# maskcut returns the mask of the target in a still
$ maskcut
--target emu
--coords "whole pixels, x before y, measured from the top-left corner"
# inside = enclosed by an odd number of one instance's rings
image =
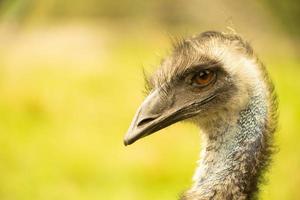
[[[277,124],[277,102],[274,87],[265,67],[259,60],[248,43],[235,33],[224,33],[213,31],[209,31],[180,41],[175,44],[171,54],[161,62],[160,67],[147,80],[148,95],[137,111],[124,139],[124,144],[128,145],[142,138],[179,121],[190,121],[201,128],[203,139],[202,150],[198,167],[193,178],[193,186],[180,197],[181,200],[240,200],[257,199],[258,187],[262,180],[262,174],[269,165],[274,148],[272,140]]]

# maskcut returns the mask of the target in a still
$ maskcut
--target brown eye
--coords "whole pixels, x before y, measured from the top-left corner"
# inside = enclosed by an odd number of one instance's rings
[[[193,84],[197,86],[202,86],[200,87],[206,86],[212,82],[215,78],[215,73],[213,71],[207,70],[203,70],[205,71],[202,71],[195,75],[192,80]]]

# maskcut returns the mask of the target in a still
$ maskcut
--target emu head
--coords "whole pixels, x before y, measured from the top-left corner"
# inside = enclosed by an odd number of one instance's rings
[[[197,124],[203,129],[211,129],[218,122],[226,121],[234,123],[236,121],[238,114],[246,105],[251,97],[259,87],[264,87],[260,66],[249,45],[236,35],[217,32],[205,32],[200,35],[180,42],[176,44],[171,55],[164,60],[159,68],[149,79],[149,94],[139,108],[124,139],[124,144],[128,145],[139,139],[155,132],[179,121],[185,120],[189,120]]]

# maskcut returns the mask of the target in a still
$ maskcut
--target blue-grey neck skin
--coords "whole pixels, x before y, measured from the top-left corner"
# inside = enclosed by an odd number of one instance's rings
[[[259,88],[257,94],[251,97],[245,109],[240,111],[235,123],[220,119],[210,130],[204,130],[204,136],[203,149],[199,166],[194,177],[195,182],[193,188],[186,193],[183,199],[195,199],[199,200],[206,199],[244,199],[252,199],[257,190],[258,179],[261,171],[262,163],[266,159],[264,154],[267,147],[267,139],[264,135],[268,113],[266,95]],[[228,115],[233,114],[228,112]]]

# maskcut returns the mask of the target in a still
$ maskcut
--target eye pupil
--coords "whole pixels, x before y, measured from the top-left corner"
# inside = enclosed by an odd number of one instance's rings
[[[208,70],[206,70],[199,72],[193,79],[193,83],[197,85],[198,86],[205,86],[209,84],[214,78],[214,73],[212,71]]]
[[[209,78],[210,74],[210,72],[204,72],[206,73],[201,73],[199,76],[199,78],[203,80],[207,80]]]

